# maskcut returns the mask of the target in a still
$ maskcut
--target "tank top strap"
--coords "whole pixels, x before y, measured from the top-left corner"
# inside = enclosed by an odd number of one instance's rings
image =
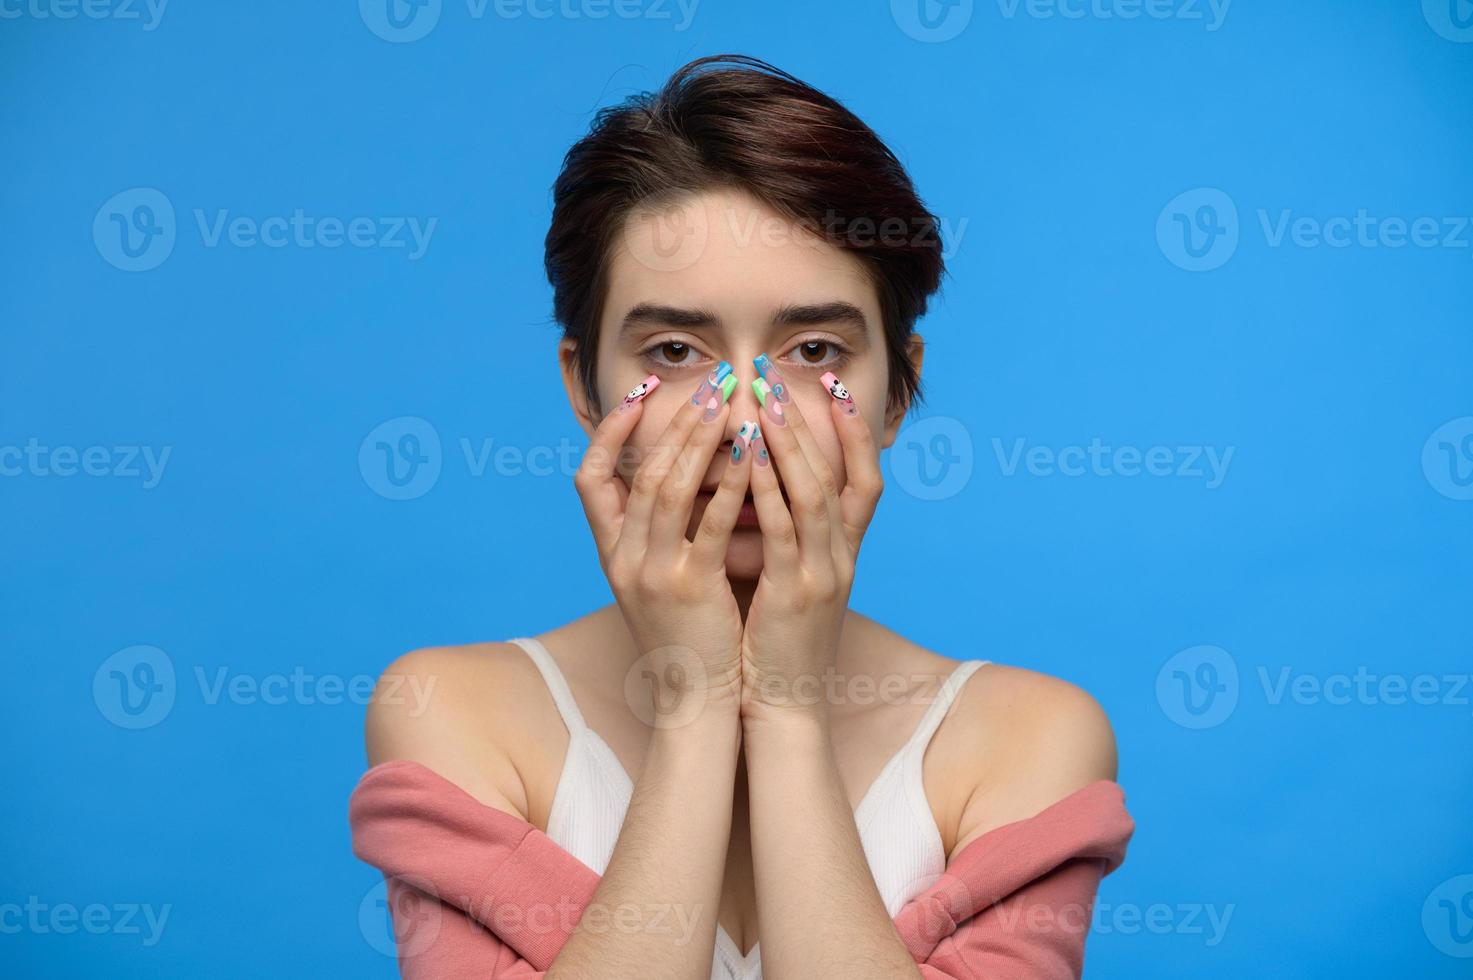
[[[571,735],[576,735],[586,730],[587,726],[573,696],[571,689],[551,654],[539,640],[531,637],[515,637],[507,641],[523,649],[537,667],[554,701],[558,711]]]
[[[935,732],[943,721],[960,690],[970,676],[979,668],[990,662],[985,660],[967,660],[959,663],[947,677],[910,738],[901,751],[908,761],[919,761],[924,755],[925,750]]]

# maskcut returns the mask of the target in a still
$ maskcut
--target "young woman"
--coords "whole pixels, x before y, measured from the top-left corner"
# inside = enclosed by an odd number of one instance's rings
[[[409,848],[455,882],[492,853],[469,844],[471,822],[543,835],[598,876],[588,907],[629,911],[628,928],[567,923],[542,972],[506,949],[503,909],[478,908],[474,896],[419,895],[451,910],[431,940],[400,956],[405,974],[579,977],[939,977],[953,974],[920,961],[893,923],[974,842],[1013,840],[967,852],[1006,862],[1032,838],[1000,836],[1011,827],[1051,835],[1064,822],[1104,847],[1039,868],[1040,889],[999,885],[990,925],[953,937],[953,962],[992,976],[1077,975],[1094,887],[1121,857],[1130,826],[1116,795],[1087,813],[1069,803],[1116,776],[1114,737],[1097,703],[1073,685],[1020,668],[932,653],[847,606],[858,554],[882,489],[877,452],[891,443],[917,392],[924,345],[913,329],[943,273],[937,227],[897,160],[872,131],[835,101],[762,62],[725,56],[688,64],[660,92],[605,111],[565,158],[546,246],[568,399],[591,444],[575,479],[615,602],[535,638],[413,651],[391,666],[366,721],[370,773],[354,798],[355,844],[392,877],[421,867],[396,855]],[[420,714],[387,693],[407,675],[435,683],[431,709]],[[412,803],[380,808],[389,775]],[[894,586],[915,589],[920,572],[907,570]]]

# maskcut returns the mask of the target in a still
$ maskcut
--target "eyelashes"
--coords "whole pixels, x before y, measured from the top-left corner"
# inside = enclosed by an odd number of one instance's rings
[[[777,360],[798,368],[837,370],[847,365],[854,352],[837,339],[826,336],[807,336],[800,338],[778,356]],[[646,365],[669,371],[691,368],[706,364],[713,359],[685,337],[660,337],[639,349],[636,354]],[[810,356],[821,351],[824,356],[817,360]]]

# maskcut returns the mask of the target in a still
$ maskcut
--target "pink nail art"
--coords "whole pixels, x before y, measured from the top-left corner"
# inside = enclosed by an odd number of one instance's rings
[[[719,413],[721,403],[719,397],[712,395],[706,403],[702,418],[702,422],[711,422],[716,418]]]
[[[627,394],[616,410],[620,412],[628,412],[632,405],[638,402],[655,389],[662,381],[657,375],[650,374]]]
[[[858,409],[849,392],[833,372],[825,372],[820,379],[825,388],[834,400],[839,402],[843,413],[850,416],[857,415]]]

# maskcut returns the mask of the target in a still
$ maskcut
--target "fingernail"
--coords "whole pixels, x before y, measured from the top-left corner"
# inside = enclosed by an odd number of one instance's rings
[[[737,379],[734,374],[730,374],[721,382],[721,399],[723,404],[727,401],[737,385]]]
[[[791,400],[785,381],[780,373],[767,355],[762,353],[752,360],[762,378],[768,382],[772,392],[780,403],[786,404]]]
[[[702,417],[702,421],[706,423],[713,422],[719,413],[721,402],[718,396],[713,394],[707,400]]]
[[[769,466],[768,451],[759,425],[754,422],[754,432],[751,442],[751,450],[754,454],[756,466]]]
[[[758,430],[757,422],[745,419],[741,424],[733,442],[731,457],[733,463],[738,462],[749,448]]]
[[[658,386],[662,382],[656,374],[651,374],[633,388],[625,397],[616,410],[620,412],[627,412],[632,405],[641,400]]]
[[[705,406],[711,397],[719,391],[724,380],[733,373],[729,363],[723,360],[713,369],[697,388],[691,400],[691,404],[698,407]]]
[[[761,405],[776,425],[786,425],[782,404],[775,396],[775,392],[766,379],[759,378],[750,383]]]
[[[822,375],[820,380],[833,399],[839,402],[844,414],[852,416],[857,414],[858,410],[851,395],[842,383],[833,372],[827,372]]]

